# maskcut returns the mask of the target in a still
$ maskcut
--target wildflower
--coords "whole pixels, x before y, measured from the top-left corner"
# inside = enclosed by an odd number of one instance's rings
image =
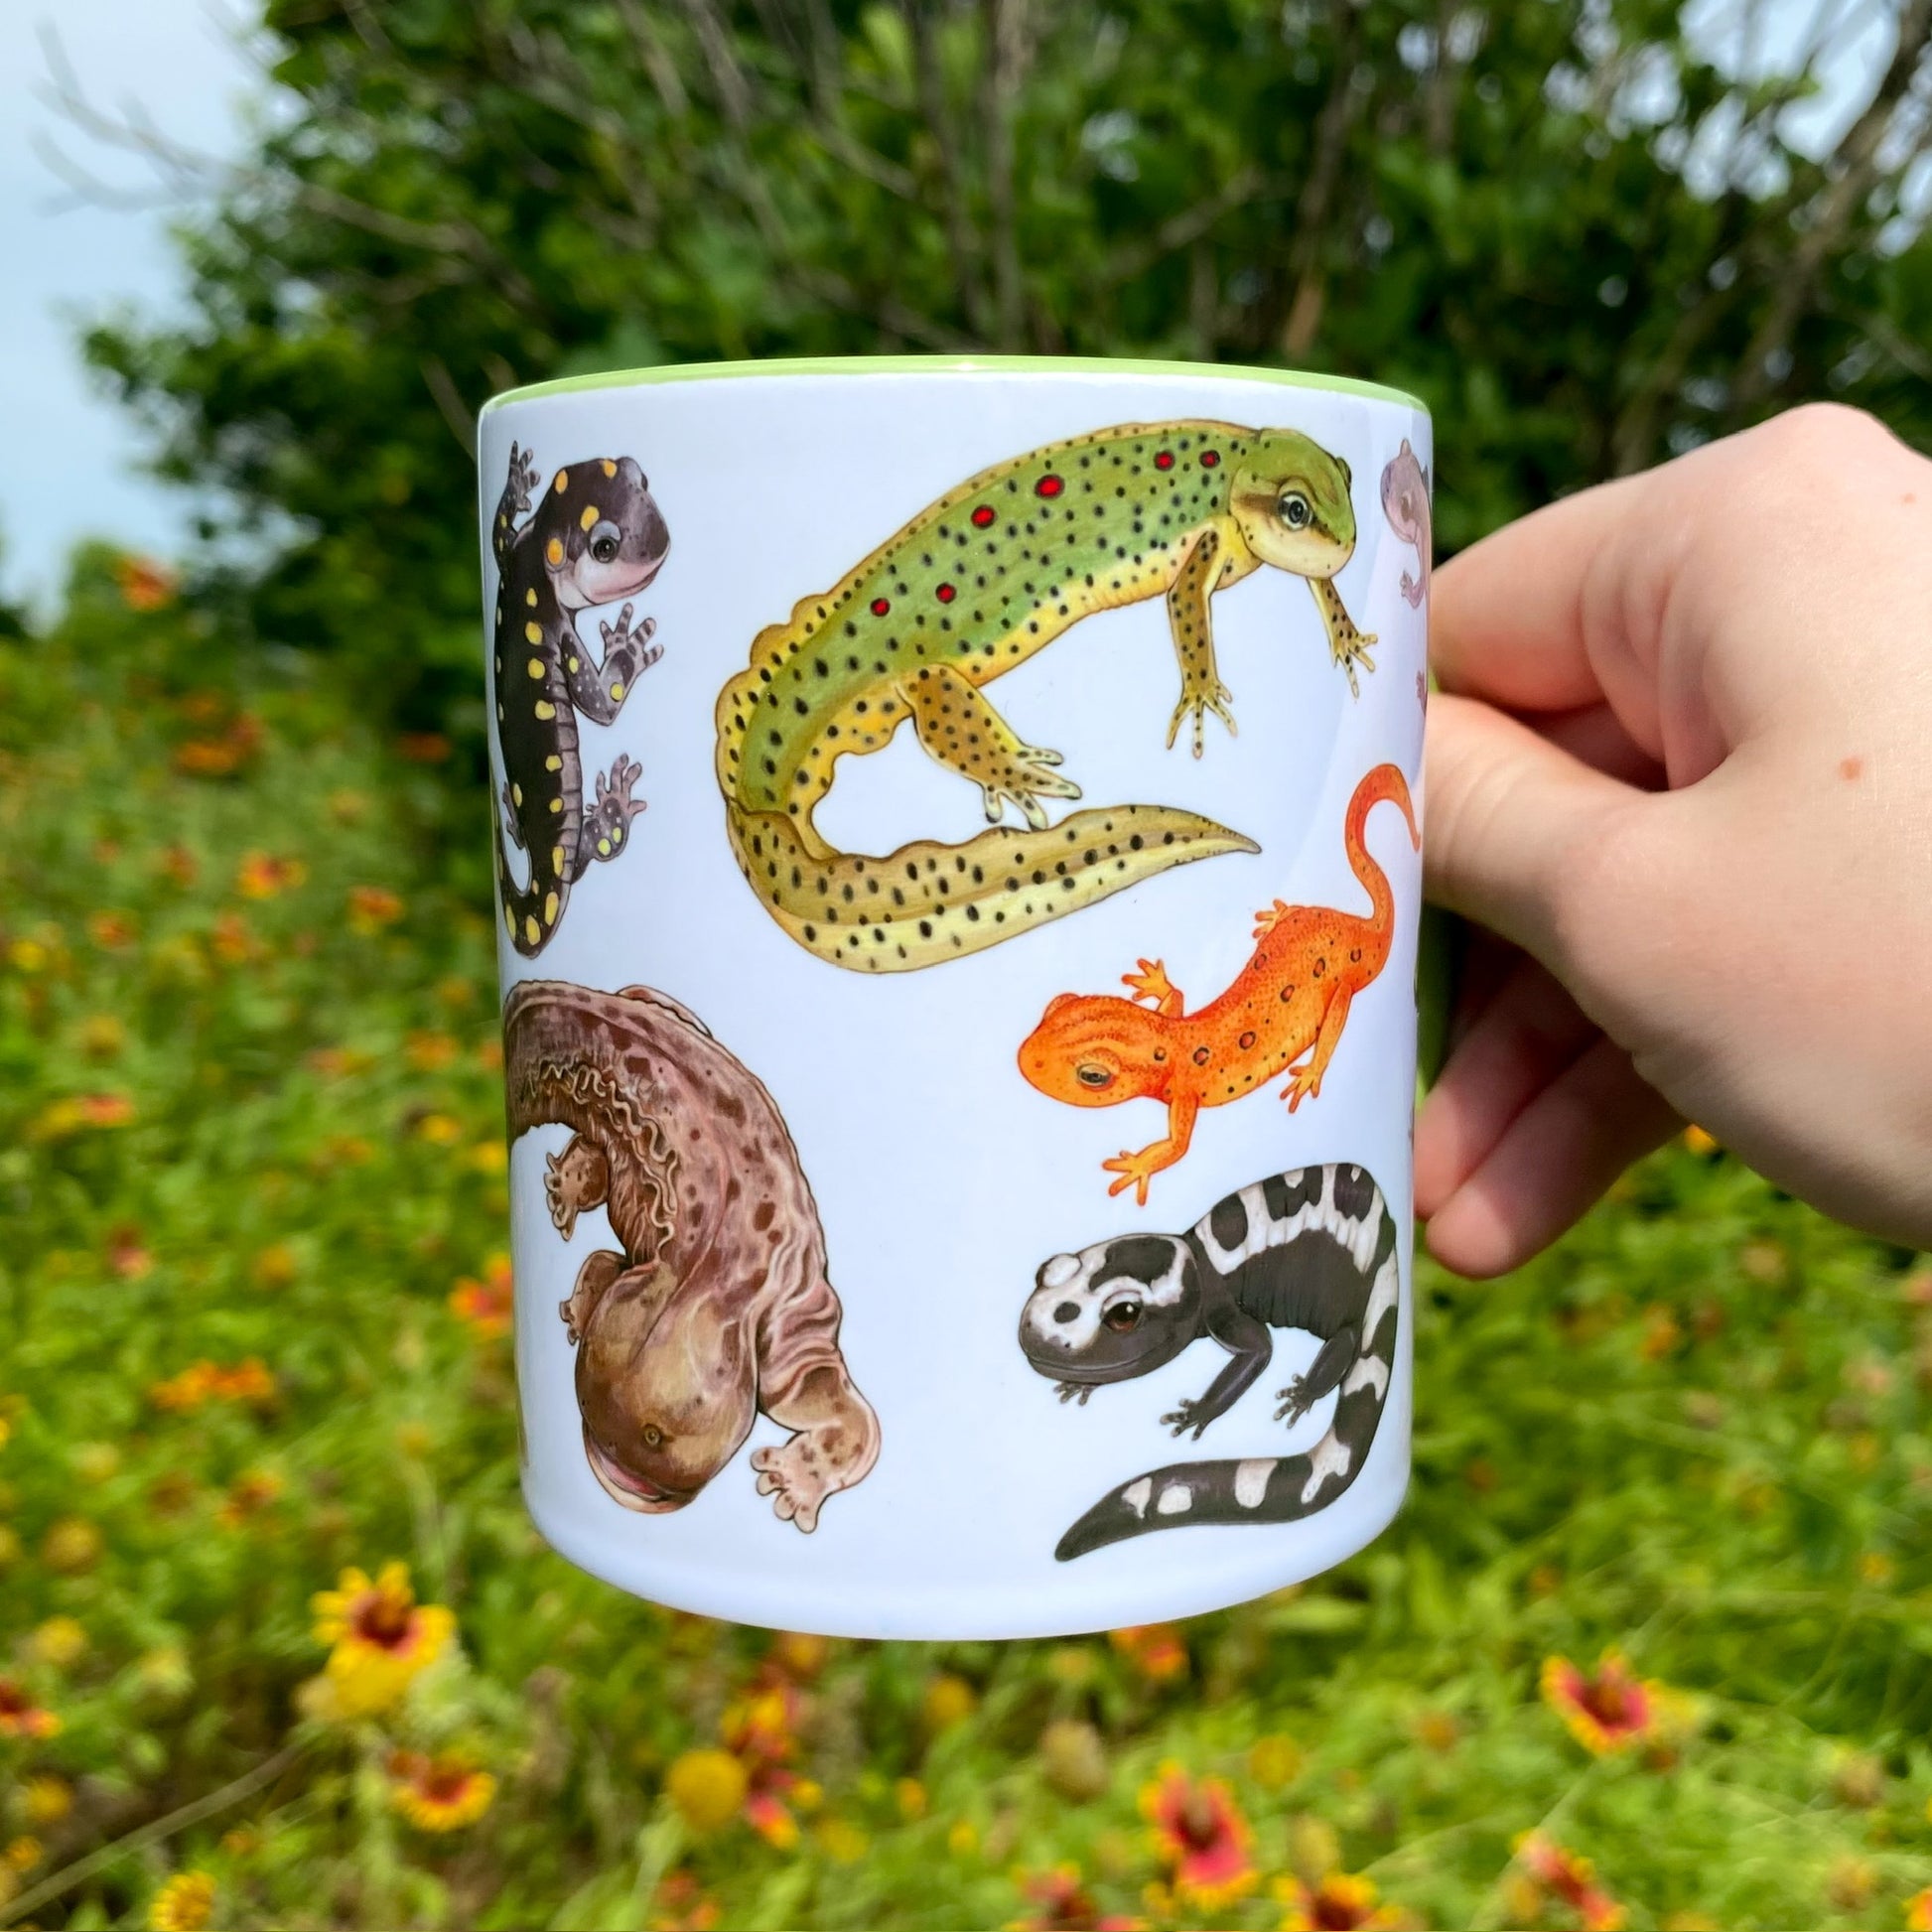
[[[272,1505],[282,1494],[286,1486],[283,1478],[273,1470],[256,1470],[243,1473],[231,1485],[216,1517],[226,1528],[237,1529]]]
[[[73,1799],[72,1787],[64,1778],[54,1775],[40,1775],[27,1780],[23,1788],[24,1811],[29,1823],[40,1828],[55,1824],[66,1818],[72,1809]]]
[[[1365,1875],[1331,1872],[1311,1886],[1296,1878],[1279,1879],[1272,1889],[1289,1907],[1280,1923],[1280,1932],[1356,1932],[1356,1928],[1392,1928],[1405,1924],[1405,1915],[1396,1907],[1378,1905],[1378,1887]]]
[[[1151,1824],[1157,1851],[1167,1864],[1177,1902],[1211,1911],[1232,1903],[1252,1891],[1258,1877],[1249,1850],[1253,1835],[1224,1783],[1216,1779],[1192,1780],[1179,1764],[1172,1761],[1162,1764],[1156,1780],[1142,1790],[1140,1809]]]
[[[219,736],[187,740],[177,747],[174,760],[176,768],[185,775],[207,777],[230,777],[252,760],[260,746],[263,734],[259,721],[242,713]]]
[[[1859,1912],[1869,1903],[1878,1883],[1878,1872],[1870,1863],[1855,1856],[1844,1855],[1834,1861],[1827,1874],[1826,1892],[1833,1905],[1843,1912]]]
[[[1644,1328],[1639,1343],[1639,1353],[1646,1362],[1656,1362],[1664,1359],[1674,1352],[1683,1338],[1683,1329],[1672,1311],[1661,1305],[1654,1305],[1645,1311]]]
[[[184,889],[193,886],[199,877],[200,861],[191,849],[179,843],[174,843],[165,848],[158,861],[159,869],[172,884]]]
[[[434,1146],[451,1146],[463,1138],[464,1130],[461,1122],[447,1113],[431,1111],[420,1116],[415,1123],[415,1131],[418,1137]]]
[[[711,1932],[722,1920],[722,1909],[716,1899],[702,1892],[698,1879],[688,1868],[678,1867],[665,1875],[655,1888],[654,1901],[661,1914],[650,1921],[651,1932]]]
[[[786,1800],[795,1796],[798,1781],[786,1765],[795,1748],[795,1728],[801,1703],[797,1689],[781,1678],[777,1678],[727,1708],[720,1727],[724,1744],[737,1756],[747,1773],[747,1789],[741,1806],[747,1820],[765,1842],[782,1851],[797,1843],[799,1830]]]
[[[1027,1897],[1041,1907],[1039,1911],[1016,1923],[1014,1932],[1138,1932],[1146,1921],[1117,1915],[1103,1915],[1095,1901],[1083,1887],[1078,1866],[1069,1863],[1061,1864],[1048,1871],[1022,1875],[1021,1886]]]
[[[450,1035],[438,1032],[418,1031],[409,1035],[405,1048],[406,1057],[413,1067],[422,1071],[439,1071],[456,1061],[459,1049],[458,1041]]]
[[[178,583],[176,573],[167,565],[153,558],[128,554],[116,559],[114,574],[122,600],[129,609],[138,613],[148,613],[163,608],[174,599]]]
[[[214,1879],[207,1872],[192,1871],[173,1875],[160,1887],[150,1905],[148,1923],[153,1932],[201,1932],[210,1921],[216,1890]]]
[[[45,1739],[58,1733],[62,1727],[62,1720],[53,1713],[34,1704],[29,1693],[12,1678],[0,1676],[0,1737]]]
[[[84,1653],[88,1646],[88,1637],[82,1625],[71,1616],[62,1615],[48,1619],[36,1629],[30,1641],[31,1652],[40,1661],[56,1669],[66,1670]]]
[[[232,909],[217,914],[210,930],[209,945],[215,957],[224,964],[234,966],[247,964],[261,956],[263,949],[243,917]]]
[[[23,1835],[12,1840],[0,1854],[0,1862],[15,1871],[26,1871],[41,1860],[44,1848],[37,1838]]]
[[[1418,1741],[1431,1750],[1445,1754],[1460,1740],[1461,1727],[1453,1714],[1439,1710],[1427,1710],[1420,1714],[1415,1721],[1414,1731]]]
[[[454,1634],[455,1618],[445,1606],[416,1603],[406,1564],[387,1563],[373,1582],[357,1567],[343,1571],[336,1590],[319,1592],[312,1600],[317,1641],[333,1645],[325,1670],[343,1717],[375,1715],[398,1702],[412,1680],[444,1651]]]
[[[92,1093],[63,1097],[53,1102],[40,1116],[40,1132],[48,1139],[62,1139],[86,1130],[112,1130],[130,1125],[136,1119],[136,1109],[131,1097],[116,1093]]]
[[[438,1834],[452,1832],[475,1822],[488,1809],[497,1784],[492,1775],[476,1767],[459,1753],[443,1752],[432,1758],[420,1752],[398,1751],[388,1759],[391,1804],[418,1830]]]
[[[81,1517],[65,1517],[51,1525],[42,1543],[42,1560],[49,1569],[64,1575],[78,1575],[92,1569],[98,1562],[104,1548],[104,1538],[94,1524]]]
[[[720,1748],[702,1748],[686,1751],[673,1761],[666,1775],[665,1790],[674,1808],[692,1829],[703,1834],[718,1831],[739,1815],[750,1783],[749,1774],[739,1758]]]
[[[103,1060],[115,1057],[125,1045],[125,1028],[118,1016],[108,1013],[90,1015],[81,1025],[79,1037],[82,1050],[90,1058]]]
[[[260,1848],[262,1841],[261,1833],[252,1826],[234,1827],[223,1834],[219,1842],[219,1849],[229,1857],[237,1859],[249,1857]]]
[[[271,1402],[279,1392],[275,1376],[258,1357],[250,1357],[227,1367],[203,1358],[169,1379],[151,1386],[147,1394],[155,1407],[172,1412],[192,1411],[214,1399],[260,1404]]]
[[[1294,1740],[1285,1734],[1275,1733],[1258,1738],[1249,1749],[1247,1760],[1249,1775],[1265,1789],[1278,1790],[1288,1784],[1297,1774],[1301,1766],[1302,1752]]]
[[[236,889],[244,897],[261,900],[269,899],[304,883],[308,870],[301,860],[276,856],[260,850],[251,850],[244,855],[237,869]]]
[[[121,1459],[120,1451],[113,1444],[102,1442],[77,1444],[71,1454],[71,1463],[77,1477],[85,1483],[98,1484],[107,1481],[119,1470]]]
[[[928,1807],[928,1795],[921,1780],[909,1777],[900,1777],[894,1784],[895,1802],[901,1818],[909,1822],[922,1818]]]
[[[175,1702],[186,1696],[194,1686],[194,1676],[186,1653],[179,1645],[161,1645],[142,1653],[136,1664],[136,1680],[144,1696],[165,1702]]]
[[[361,886],[352,889],[348,896],[348,915],[351,929],[364,936],[373,935],[397,921],[404,914],[403,900],[394,893],[382,888]]]
[[[289,1287],[295,1280],[299,1269],[294,1249],[287,1242],[277,1242],[263,1249],[255,1256],[250,1269],[251,1280],[258,1288],[273,1291]]]
[[[1611,1753],[1654,1738],[1659,1732],[1667,1691],[1661,1684],[1637,1681],[1618,1652],[1606,1651],[1594,1672],[1586,1673],[1566,1658],[1552,1655],[1541,1667],[1541,1694],[1584,1747],[1595,1755]]]
[[[509,1256],[500,1252],[491,1254],[484,1263],[481,1278],[460,1277],[448,1298],[448,1306],[456,1316],[471,1326],[481,1339],[502,1335],[510,1325],[513,1309],[513,1284]]]
[[[1576,1911],[1586,1932],[1617,1932],[1626,1922],[1625,1910],[1593,1881],[1593,1867],[1590,1862],[1536,1831],[1520,1835],[1512,1844],[1516,1862],[1540,1901],[1540,1892],[1547,1889]]]
[[[104,950],[119,950],[131,943],[136,935],[132,917],[128,912],[103,909],[90,914],[87,922],[90,938]]]
[[[1109,1787],[1111,1772],[1101,1734],[1091,1724],[1064,1718],[1046,1725],[1037,1744],[1043,1777],[1053,1790],[1071,1801],[1082,1802],[1095,1798]]]
[[[491,1139],[477,1144],[471,1149],[467,1158],[468,1165],[478,1173],[490,1175],[500,1175],[506,1172],[508,1164],[507,1150],[501,1140]]]
[[[928,1728],[936,1732],[956,1725],[970,1716],[976,1705],[976,1696],[970,1683],[955,1674],[939,1672],[927,1684],[922,1703],[923,1718]]]
[[[869,1843],[865,1833],[848,1821],[837,1818],[827,1818],[817,1826],[816,1837],[821,1848],[836,1863],[855,1863],[865,1856]]]
[[[1904,1922],[1908,1932],[1932,1932],[1932,1885],[1913,1894],[1904,1901]]]
[[[400,756],[409,761],[426,764],[442,763],[448,759],[452,751],[451,741],[442,734],[433,732],[400,733],[396,742],[396,748]]]
[[[1142,1626],[1129,1626],[1109,1632],[1109,1639],[1116,1650],[1144,1676],[1156,1683],[1165,1682],[1177,1676],[1187,1668],[1188,1655],[1177,1626],[1170,1623]]]
[[[152,1271],[153,1255],[144,1245],[139,1228],[131,1224],[120,1224],[109,1233],[106,1250],[106,1259],[111,1272],[121,1280],[140,1281]]]
[[[961,1820],[956,1822],[949,1828],[947,1836],[947,1849],[954,1857],[963,1859],[971,1856],[978,1848],[980,1840],[977,1827],[971,1821]]]

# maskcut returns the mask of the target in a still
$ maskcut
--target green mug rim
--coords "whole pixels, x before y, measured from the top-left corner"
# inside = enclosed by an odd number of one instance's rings
[[[1430,420],[1428,405],[1407,391],[1353,377],[1264,366],[1096,356],[1069,357],[986,354],[919,354],[909,355],[786,357],[668,364],[557,378],[512,388],[490,397],[481,408],[480,422],[504,405],[593,390],[679,382],[767,376],[973,373],[1030,375],[1082,374],[1220,377],[1350,395],[1407,407]]]

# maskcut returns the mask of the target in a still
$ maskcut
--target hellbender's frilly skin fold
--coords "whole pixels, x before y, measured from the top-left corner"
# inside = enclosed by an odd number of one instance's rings
[[[1267,563],[1309,582],[1335,661],[1355,688],[1374,638],[1355,629],[1332,583],[1357,540],[1348,466],[1300,433],[1198,421],[1118,426],[1048,446],[984,471],[928,507],[834,586],[758,635],[748,668],[727,683],[717,704],[717,769],[734,849],[747,881],[783,930],[822,959],[853,970],[904,972],[979,951],[1190,860],[1259,849],[1244,835],[1188,811],[1147,804],[1080,810],[1049,829],[1042,800],[1079,798],[1055,752],[1022,742],[981,689],[1093,613],[1165,596],[1182,681],[1167,742],[1188,725],[1197,757],[1209,711],[1234,730],[1230,695],[1216,673],[1209,599]],[[837,852],[816,831],[811,817],[842,757],[880,751],[908,718],[928,755],[980,788],[991,828],[960,846],[918,841],[881,858]],[[1009,804],[1027,821],[1025,831],[999,823]]]

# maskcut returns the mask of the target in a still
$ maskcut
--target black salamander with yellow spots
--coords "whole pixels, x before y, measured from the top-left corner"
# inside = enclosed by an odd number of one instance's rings
[[[601,622],[602,662],[587,649],[575,628],[578,612],[633,596],[651,584],[669,551],[668,532],[637,463],[630,458],[590,460],[558,471],[532,517],[518,528],[539,478],[529,453],[511,444],[507,481],[490,528],[499,577],[493,616],[495,712],[504,772],[503,815],[496,826],[496,867],[505,929],[518,954],[533,956],[545,947],[561,919],[570,887],[595,862],[615,857],[626,840],[628,823],[645,805],[629,795],[641,768],[621,754],[597,781],[595,805],[586,812],[577,713],[605,726],[614,724],[635,678],[661,655],[651,618],[631,628],[632,608],[626,602],[615,624]],[[528,858],[528,884],[517,886],[505,851],[503,832]]]

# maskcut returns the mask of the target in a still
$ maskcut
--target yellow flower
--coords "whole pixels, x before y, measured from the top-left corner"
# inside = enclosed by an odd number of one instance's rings
[[[1279,1790],[1294,1778],[1301,1766],[1302,1752],[1294,1740],[1287,1735],[1276,1733],[1257,1738],[1248,1753],[1248,1771],[1254,1781],[1269,1790]]]
[[[30,1836],[21,1836],[9,1843],[0,1857],[6,1865],[16,1871],[26,1871],[41,1860],[44,1848],[39,1840]]]
[[[243,897],[258,899],[273,898],[284,891],[300,886],[307,877],[306,866],[299,860],[278,857],[255,849],[244,855],[237,872],[236,887]]]
[[[400,1751],[389,1759],[391,1803],[415,1828],[430,1833],[449,1833],[475,1822],[489,1808],[497,1784],[493,1776],[475,1767],[457,1753],[440,1753],[433,1759],[419,1752]]]
[[[979,1847],[979,1834],[975,1825],[968,1820],[959,1820],[951,1826],[947,1835],[947,1846],[950,1853],[957,1858],[969,1858]]]
[[[923,1817],[927,1808],[927,1795],[924,1785],[913,1777],[900,1777],[895,1784],[895,1799],[901,1817],[909,1821]]]
[[[838,1863],[854,1863],[864,1857],[868,1847],[868,1840],[864,1832],[845,1820],[834,1817],[821,1821],[816,1831],[818,1842],[828,1857]]]
[[[73,1617],[62,1615],[49,1619],[34,1632],[31,1642],[32,1653],[41,1661],[59,1669],[66,1669],[80,1657],[87,1648],[88,1639],[84,1628]]]
[[[923,1714],[928,1727],[935,1731],[949,1727],[970,1716],[977,1702],[972,1686],[960,1676],[941,1672],[927,1686],[923,1701]]]
[[[71,1811],[73,1800],[72,1788],[65,1779],[51,1774],[28,1778],[23,1788],[24,1808],[28,1823],[42,1828],[59,1822]]]
[[[174,1874],[160,1887],[150,1904],[148,1923],[153,1932],[200,1932],[210,1922],[216,1889],[214,1879],[207,1872],[192,1871]]]
[[[362,886],[352,889],[348,897],[349,924],[354,931],[365,936],[375,934],[401,917],[404,910],[403,900],[392,892],[379,888]]]
[[[398,1702],[414,1678],[443,1652],[455,1634],[455,1616],[444,1606],[416,1603],[406,1565],[394,1561],[384,1566],[374,1583],[357,1567],[343,1571],[336,1590],[318,1592],[313,1599],[316,1640],[333,1646],[325,1670],[341,1716],[350,1718],[378,1714]]]
[[[670,1766],[665,1778],[665,1791],[675,1809],[692,1829],[703,1834],[718,1831],[738,1816],[749,1787],[749,1773],[739,1758],[732,1753],[718,1748],[702,1748],[684,1751]]]
[[[419,1138],[437,1146],[452,1146],[464,1137],[463,1124],[453,1116],[438,1111],[425,1114],[417,1121],[415,1130]]]
[[[49,1529],[42,1544],[42,1558],[47,1567],[60,1574],[74,1575],[92,1569],[102,1555],[103,1539],[98,1527],[83,1518],[68,1517],[57,1520]]]

